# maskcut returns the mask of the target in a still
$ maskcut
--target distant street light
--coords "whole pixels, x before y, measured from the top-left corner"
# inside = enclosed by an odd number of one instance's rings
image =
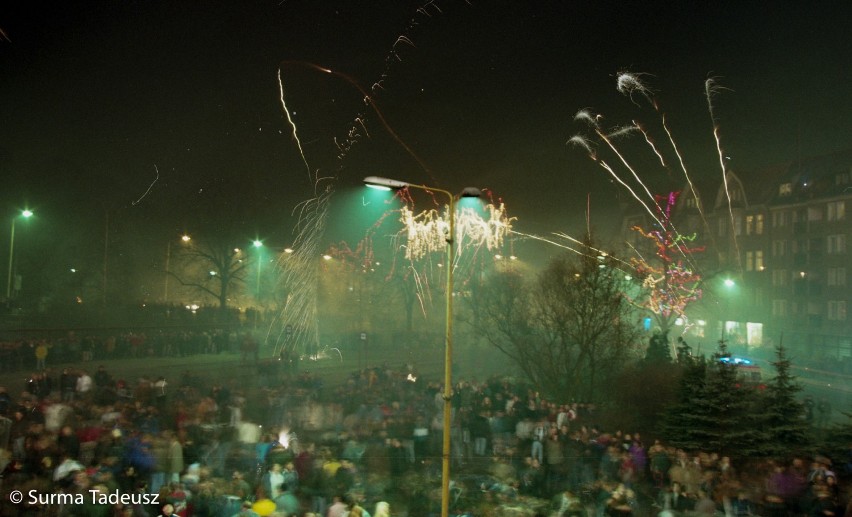
[[[33,214],[32,210],[25,209],[18,215],[12,218],[10,237],[10,248],[8,269],[6,297],[7,304],[10,304],[11,300],[12,274],[13,270],[14,254],[15,230],[17,218],[21,217],[28,220]]]
[[[164,303],[168,304],[169,292],[170,263],[171,249],[171,239],[167,243],[167,250],[165,264],[165,270],[164,293]],[[183,243],[188,243],[192,240],[190,236],[184,233],[180,238]]]
[[[725,287],[730,288],[735,286],[736,285],[734,280],[730,279],[725,279],[724,282]]]
[[[257,250],[257,263],[256,294],[256,298],[259,299],[260,297],[261,267],[262,267],[262,252],[263,242],[257,239],[255,239],[252,244]]]
[[[449,231],[446,237],[446,254],[447,258],[446,283],[445,363],[444,368],[443,421],[442,474],[441,509],[441,517],[448,517],[449,507],[450,457],[451,450],[450,445],[452,409],[451,403],[452,395],[452,360],[453,300],[453,276],[456,203],[459,197],[481,197],[481,192],[477,188],[467,187],[457,196],[446,190],[375,176],[369,176],[362,181],[369,187],[381,190],[386,190],[412,188],[432,192],[439,192],[447,196],[449,203],[448,211],[449,223]]]

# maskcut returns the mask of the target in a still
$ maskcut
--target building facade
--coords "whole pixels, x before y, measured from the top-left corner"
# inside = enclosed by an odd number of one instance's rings
[[[847,312],[852,302],[847,276],[852,275],[852,251],[847,245],[852,232],[852,150],[755,171],[727,171],[725,181],[708,184],[684,184],[670,218],[678,233],[690,238],[693,245],[700,244],[705,251],[681,258],[702,275],[702,299],[687,308],[688,335],[709,341],[724,338],[732,344],[753,347],[773,346],[783,339],[784,345],[797,353],[817,357],[852,358],[852,319]],[[632,227],[654,227],[649,214],[626,213],[623,228],[628,243],[641,251],[644,244]]]

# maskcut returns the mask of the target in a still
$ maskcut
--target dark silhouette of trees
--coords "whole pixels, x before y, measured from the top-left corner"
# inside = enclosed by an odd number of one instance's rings
[[[633,315],[633,307],[623,295],[624,273],[615,268],[616,262],[612,257],[580,255],[575,258],[564,256],[553,260],[534,282],[527,283],[519,273],[509,270],[496,273],[481,287],[476,304],[471,304],[473,328],[489,343],[511,359],[533,383],[551,395],[592,401],[602,398],[601,386],[614,377],[637,348],[639,338]]]

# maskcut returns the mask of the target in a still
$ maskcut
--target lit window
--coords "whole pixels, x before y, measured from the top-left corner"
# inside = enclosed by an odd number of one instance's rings
[[[840,254],[845,253],[846,249],[846,236],[843,234],[838,234],[836,235],[829,235],[826,240],[827,244],[827,253],[832,254]]]
[[[755,253],[754,262],[754,266],[756,271],[764,271],[765,267],[763,259],[763,250],[758,250],[753,253]]]
[[[764,215],[762,214],[759,214],[755,215],[755,234],[760,235],[763,233],[764,223]]]
[[[845,201],[839,201],[829,202],[827,205],[827,221],[840,221],[845,219]]]
[[[791,194],[792,192],[792,183],[785,183],[780,185],[779,190],[779,195],[782,196],[786,196]]]
[[[846,285],[846,269],[843,267],[838,267],[834,268],[827,268],[827,285],[834,287],[841,287]]]

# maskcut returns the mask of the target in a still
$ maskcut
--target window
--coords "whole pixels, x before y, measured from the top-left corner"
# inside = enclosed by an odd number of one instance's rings
[[[788,274],[787,270],[772,270],[772,286],[782,287],[787,285]]]
[[[753,217],[755,217],[755,234],[759,235],[763,234],[764,224],[764,214],[757,214]]]
[[[779,186],[779,195],[782,196],[787,196],[791,194],[792,194],[792,183],[784,183]]]
[[[772,255],[776,257],[780,257],[786,255],[787,243],[785,240],[775,240],[772,244]]]
[[[722,237],[726,237],[727,231],[726,233],[727,227],[726,221],[723,217],[718,220],[718,236]]]
[[[840,221],[845,219],[845,201],[839,201],[829,202],[827,205],[827,221]]]
[[[742,235],[742,227],[743,221],[741,216],[735,216],[734,219],[734,236],[738,236]]]
[[[773,316],[780,317],[784,317],[788,315],[787,306],[787,300],[782,299],[772,300],[772,312]]]
[[[846,269],[843,267],[838,267],[834,268],[827,268],[827,285],[834,287],[841,287],[846,285]]]
[[[738,188],[734,188],[729,190],[729,194],[731,202],[732,201],[742,201],[743,199],[743,194],[742,190]]]
[[[763,250],[757,250],[755,251],[746,251],[746,271],[763,271],[765,267],[763,259]]]
[[[697,206],[697,202],[695,196],[691,196],[686,199],[686,200],[685,204],[687,208],[696,208]]]
[[[845,173],[840,173],[835,176],[836,185],[845,185],[849,183],[850,181],[850,173],[848,172],[843,172]]]
[[[753,215],[750,215],[746,216],[746,235],[750,235],[755,232],[754,231],[754,222],[755,216]]]
[[[828,301],[828,320],[837,321],[846,321],[846,301]]]
[[[823,214],[823,210],[819,207],[810,207],[807,211],[807,219],[810,221],[817,221],[822,220]]]
[[[840,254],[845,253],[846,249],[846,238],[845,234],[838,234],[836,235],[829,235],[826,240],[827,244],[827,253],[832,254]]]
[[[787,213],[782,211],[772,212],[772,227],[782,227],[786,226],[787,218]]]

